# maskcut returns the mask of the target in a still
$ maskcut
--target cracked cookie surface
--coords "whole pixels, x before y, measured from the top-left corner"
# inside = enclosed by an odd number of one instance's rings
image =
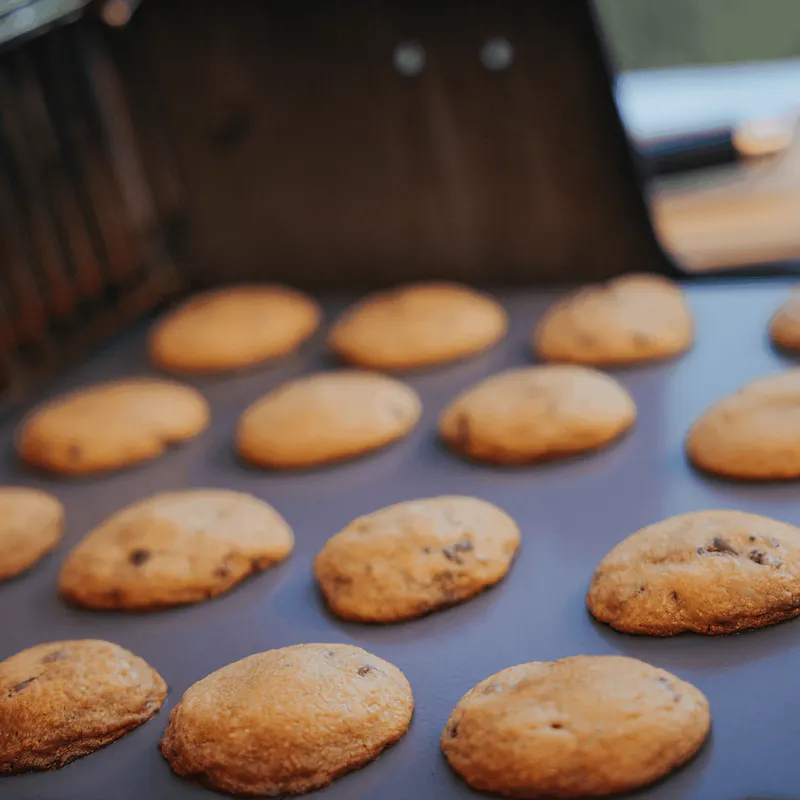
[[[369,622],[392,622],[416,617],[436,609],[463,602],[501,580],[507,573],[520,544],[519,528],[512,518],[496,506],[475,497],[444,496],[399,503],[356,519],[328,541],[317,556],[314,566],[316,576],[329,607],[341,618]]]
[[[397,667],[355,646],[340,644],[304,644],[266,651],[225,666],[190,687],[172,712],[160,748],[176,773],[226,793],[267,796],[302,793],[325,786],[344,773],[363,767],[404,735],[410,723],[414,704],[409,682]]]
[[[291,552],[294,542],[292,531],[284,519],[268,504],[250,495],[224,490],[201,489],[155,495],[117,512],[88,534],[68,556],[61,571],[59,586],[62,596],[69,602],[86,607],[104,609],[144,610],[195,602],[221,594],[246,578],[279,562]]]
[[[596,618],[623,632],[667,636],[687,631],[710,635],[723,634],[763,627],[800,614],[800,529],[766,517],[742,512],[721,510],[694,512],[673,517],[646,527],[621,542],[601,561],[594,574],[587,596],[587,607]]]
[[[160,675],[143,660],[115,644],[98,640],[75,640],[41,644],[18,653],[0,663],[0,774],[59,768],[112,742],[157,714],[166,696],[167,688]]]
[[[612,377],[590,368],[574,365],[544,365],[507,370],[490,377],[456,397],[443,411],[439,420],[439,434],[453,449],[473,459],[504,464],[515,464],[560,458],[599,448],[615,439],[632,426],[636,417],[636,405],[626,389]]]
[[[207,427],[210,414],[207,402],[195,389],[171,381],[141,378],[127,379],[96,385],[55,398],[36,409],[24,420],[17,434],[17,449],[21,458],[31,465],[57,473],[76,475],[117,469],[159,456],[170,446],[193,438]]]
[[[555,302],[546,312],[534,330],[533,349],[545,360],[606,366],[632,364],[671,357],[689,349],[693,340],[693,320],[683,292],[678,285],[660,275],[632,274],[605,283],[584,287]]]
[[[510,667],[478,683],[455,707],[441,736],[441,746],[448,763],[475,789],[518,798],[598,796],[631,790],[655,782],[690,759],[702,745],[711,726],[708,701],[697,688],[666,671],[631,658],[616,656],[576,656],[552,662],[534,662]]]

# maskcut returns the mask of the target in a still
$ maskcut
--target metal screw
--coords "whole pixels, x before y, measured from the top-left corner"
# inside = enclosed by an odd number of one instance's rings
[[[418,41],[406,41],[398,44],[395,48],[393,55],[393,64],[396,71],[401,75],[408,77],[416,77],[421,74],[424,68],[426,59],[424,48]]]
[[[503,71],[509,67],[513,61],[514,53],[513,47],[509,41],[503,38],[497,37],[487,40],[482,47],[479,54],[480,59],[484,66],[489,70],[495,72]]]

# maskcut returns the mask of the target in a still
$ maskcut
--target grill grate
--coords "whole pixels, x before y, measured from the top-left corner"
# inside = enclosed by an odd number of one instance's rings
[[[177,288],[178,279],[164,249],[157,211],[147,183],[118,74],[100,33],[87,21],[58,28],[0,55],[0,351],[0,414],[9,411],[33,385]]]

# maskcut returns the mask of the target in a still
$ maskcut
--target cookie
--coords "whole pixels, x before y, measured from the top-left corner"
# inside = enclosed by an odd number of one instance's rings
[[[408,434],[416,424],[421,412],[421,402],[413,389],[394,379],[375,373],[351,370],[317,374],[291,381],[270,392],[247,409],[239,420],[236,437],[237,449],[240,455],[251,463],[272,468],[298,468],[349,458],[380,448]]]
[[[58,397],[38,408],[23,422],[17,437],[17,449],[20,457],[31,465],[60,474],[79,475],[118,469],[159,456],[171,445],[191,439],[204,430],[209,422],[209,408],[204,398],[194,389],[174,382],[143,378],[122,380],[98,385]]]
[[[664,636],[690,631],[702,634],[725,634],[767,626],[800,614],[800,529],[766,517],[735,511],[722,510],[693,512],[673,517],[646,527],[621,542],[603,559],[594,574],[587,596],[587,607],[596,618],[623,632]]]
[[[329,345],[344,361],[364,367],[388,371],[412,369],[461,359],[487,350],[504,337],[508,326],[507,314],[500,304],[486,294],[455,283],[418,283],[375,294],[349,308],[336,320],[329,333]]]
[[[24,571],[36,563],[59,543],[63,535],[64,523],[64,510],[62,504],[53,496],[35,489],[19,487],[0,487],[0,582]]]
[[[637,414],[634,401],[622,385],[607,375],[586,367],[567,365],[547,365],[508,370],[487,379],[457,397],[440,415],[439,434],[454,450],[477,460],[505,464],[517,464],[563,457],[600,447],[612,441],[633,425]]]
[[[769,324],[769,332],[771,340],[780,347],[791,350],[800,350],[800,287],[795,287],[786,300],[773,315]]]
[[[105,609],[146,610],[195,602],[219,595],[251,575],[272,566],[286,557],[293,550],[294,537],[287,523],[270,505],[254,497],[234,491],[201,489],[179,492],[158,494],[128,507],[110,517],[88,535],[69,555],[62,568],[59,586],[62,597],[70,603],[90,608]]]
[[[568,362],[592,365],[624,365],[672,357],[689,349],[693,341],[693,319],[682,291],[675,283],[656,275],[635,274],[623,276],[607,283],[582,288],[558,301],[548,309],[534,330],[533,349],[543,360]]]
[[[22,651],[0,663],[0,774],[60,768],[111,743],[156,715],[165,699],[167,688],[161,676],[143,660],[115,644],[97,640],[75,640],[41,644]]]
[[[800,476],[800,369],[792,369],[756,380],[714,404],[692,425],[686,440],[686,449],[691,461],[700,468],[724,477],[748,480],[769,480],[792,479]]]
[[[213,290],[191,297],[155,325],[149,336],[148,347],[152,363],[165,370],[180,373],[218,372],[247,367],[287,354],[295,349],[315,332],[320,322],[320,310],[316,302],[303,293],[278,285],[244,285]]]
[[[520,798],[597,796],[633,790],[658,780],[688,761],[700,749],[710,729],[709,703],[698,689],[668,672],[632,658],[616,656],[576,656],[552,662],[532,662],[508,668],[480,682],[458,702],[441,736],[441,747],[451,767],[474,789]]]
[[[178,776],[196,779],[207,786],[226,793],[259,796],[298,794],[322,787],[344,774],[367,764],[406,733],[413,711],[413,697],[407,680],[398,668],[357,647],[343,644],[301,644],[256,654],[222,668],[191,686],[172,712],[160,748]]]
[[[506,576],[520,543],[520,531],[514,520],[494,505],[474,497],[445,496],[400,503],[356,519],[327,542],[314,561],[315,573],[328,605],[340,618],[368,622],[391,622],[416,617],[433,610],[465,601]]]

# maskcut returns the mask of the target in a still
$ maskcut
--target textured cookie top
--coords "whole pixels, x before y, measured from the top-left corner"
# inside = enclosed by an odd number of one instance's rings
[[[440,740],[447,761],[475,788],[518,797],[558,796],[563,797],[591,796],[634,789],[656,780],[687,760],[699,749],[710,728],[709,704],[699,690],[669,673],[634,659],[616,656],[577,656],[553,662],[536,662],[510,667],[482,681],[462,698],[451,715]]]
[[[152,361],[166,370],[180,372],[205,372],[230,370],[255,364],[288,353],[313,334],[319,325],[320,311],[316,302],[306,295],[286,287],[271,285],[246,285],[206,292],[190,298],[156,324],[149,337],[148,347]]]
[[[304,644],[267,651],[230,664],[191,686],[173,711],[160,747],[178,774],[199,778],[203,783],[227,792],[270,796],[283,793],[297,793],[323,786],[338,776],[375,758],[383,748],[399,739],[407,730],[413,711],[413,696],[405,676],[394,666],[357,647],[340,644]]]
[[[270,392],[247,409],[240,419],[237,432],[237,447],[241,455],[253,463],[275,467],[299,467],[351,457],[380,447],[405,435],[417,424],[421,411],[421,403],[413,389],[394,379],[375,373],[352,370],[343,370],[312,375],[289,382]]]
[[[60,592],[71,602],[94,608],[147,609],[197,601],[220,594],[248,576],[285,558],[293,549],[294,535],[285,520],[268,504],[247,494],[223,490],[198,489],[189,491],[159,494],[134,504],[115,514],[86,536],[67,558],[60,575]]]
[[[762,516],[735,511],[720,510],[695,512],[676,516],[646,527],[621,542],[602,561],[593,576],[586,603],[595,617],[624,632],[664,635],[690,631],[706,634],[728,633],[767,625],[800,614],[800,529]]]
[[[786,479],[800,477],[800,369],[792,369],[756,380],[711,406],[692,426],[687,437],[687,453],[697,466],[724,476],[746,479]]]
[[[491,296],[458,284],[446,283],[419,283],[372,295],[345,311],[332,327],[328,343],[341,357],[352,363],[377,369],[402,370],[454,360],[484,351],[503,338],[507,330],[507,313]]]
[[[693,338],[693,320],[683,293],[677,285],[660,276],[635,274],[621,277],[606,283],[582,288],[558,301],[549,308],[533,331],[533,349],[545,360],[601,365],[625,364],[668,357],[684,351],[691,345]]]
[[[614,439],[631,426],[637,417],[634,401],[622,385],[607,375],[587,367],[567,365],[548,365],[509,370],[490,377],[456,398],[442,413],[439,423],[440,434],[454,449],[476,459],[506,463],[519,463],[559,457],[598,447]]]
[[[62,504],[53,496],[35,489],[20,487],[0,487],[0,580],[16,575],[33,564],[61,540],[64,526],[64,510]]]
[[[465,600],[502,578],[507,572],[520,543],[519,529],[513,519],[494,505],[473,497],[446,496],[399,503],[357,519],[328,541],[315,560],[315,572],[327,601],[336,614],[345,618],[365,621],[388,622],[417,616],[437,608]]]
[[[770,321],[769,330],[772,341],[782,347],[790,349],[800,349],[800,287],[795,287],[785,302],[776,310]]]
[[[30,464],[56,472],[79,474],[118,468],[158,456],[171,444],[193,438],[207,426],[209,419],[209,407],[204,398],[194,389],[174,382],[154,379],[128,379],[93,386],[57,398],[35,410],[23,423],[18,434],[17,445],[21,457]]]
[[[159,675],[143,660],[115,644],[95,639],[46,643],[24,650],[0,663],[0,773],[58,767],[109,742],[148,719],[160,708],[166,695],[166,685]]]

